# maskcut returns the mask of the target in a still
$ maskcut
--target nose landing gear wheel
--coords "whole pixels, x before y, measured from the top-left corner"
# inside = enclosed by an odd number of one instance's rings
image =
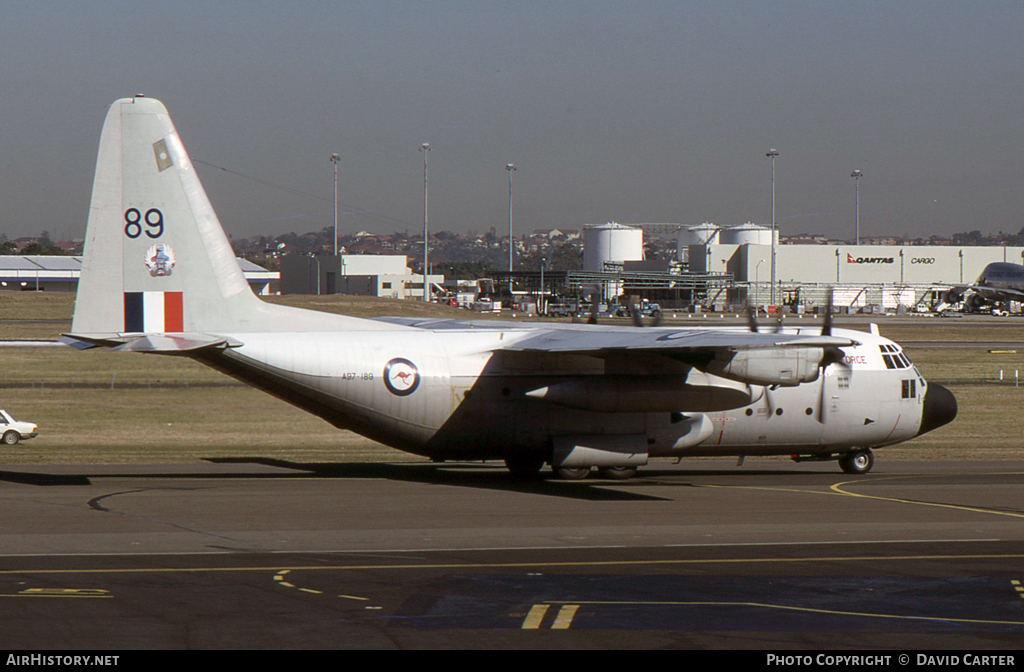
[[[838,461],[841,468],[845,473],[858,475],[868,473],[873,466],[874,460],[873,452],[869,449],[863,449],[846,453],[840,457]]]

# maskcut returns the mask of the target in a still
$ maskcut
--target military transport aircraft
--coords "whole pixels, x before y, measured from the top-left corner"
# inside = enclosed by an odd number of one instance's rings
[[[975,312],[994,307],[998,304],[1012,301],[1024,303],[1024,265],[1005,262],[996,262],[986,265],[976,282],[970,285],[957,285],[944,292],[941,303],[935,308],[939,312],[963,301],[965,310]]]
[[[163,103],[140,95],[112,103],[102,131],[73,327],[64,342],[80,347],[190,357],[315,414],[330,423],[394,447],[438,460],[503,460],[514,475],[536,475],[546,462],[563,478],[582,478],[596,468],[608,478],[628,478],[652,457],[791,455],[798,460],[837,460],[847,472],[864,473],[873,465],[872,448],[903,442],[953,420],[957,401],[947,389],[925,381],[897,344],[877,334],[833,329],[781,329],[761,334],[752,319],[749,330],[493,322],[403,318],[361,319],[268,304],[252,293]]]

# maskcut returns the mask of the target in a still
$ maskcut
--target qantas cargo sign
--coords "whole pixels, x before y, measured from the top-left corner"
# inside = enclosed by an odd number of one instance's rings
[[[894,257],[854,257],[848,253],[847,256],[847,263],[854,264],[890,264],[894,263]]]

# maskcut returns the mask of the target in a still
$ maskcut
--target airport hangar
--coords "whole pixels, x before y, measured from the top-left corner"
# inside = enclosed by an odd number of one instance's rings
[[[82,264],[82,256],[16,255],[0,255],[0,290],[27,291],[76,292]],[[268,270],[240,257],[238,261],[250,286],[257,295],[270,295],[273,290],[272,284],[279,280],[280,273]]]

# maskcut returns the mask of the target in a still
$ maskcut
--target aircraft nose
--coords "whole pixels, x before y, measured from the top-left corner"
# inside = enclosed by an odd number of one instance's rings
[[[950,422],[956,417],[958,409],[956,398],[947,388],[935,383],[929,383],[923,402],[922,416],[918,436],[942,426]]]

